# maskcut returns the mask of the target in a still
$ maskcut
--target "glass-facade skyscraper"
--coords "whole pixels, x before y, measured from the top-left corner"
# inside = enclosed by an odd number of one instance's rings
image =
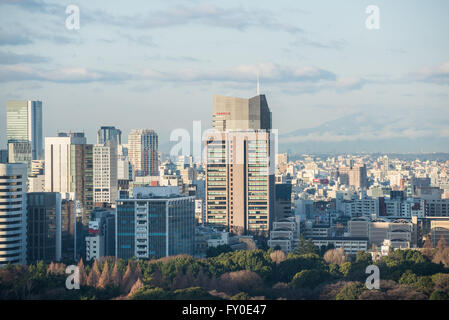
[[[6,110],[7,108],[7,141],[8,145],[16,143],[29,143],[31,152],[30,156],[32,160],[38,160],[43,159],[44,153],[43,146],[42,101],[19,100],[14,101],[7,101]]]
[[[195,197],[189,197],[171,194],[161,195],[139,195],[135,198],[117,199],[116,230],[116,258],[128,259],[134,257],[141,259],[159,258],[173,255],[184,254],[194,255],[194,242],[195,234],[194,230],[195,220]],[[140,189],[155,189],[151,187],[147,188],[144,187]],[[171,187],[155,187],[165,189]]]

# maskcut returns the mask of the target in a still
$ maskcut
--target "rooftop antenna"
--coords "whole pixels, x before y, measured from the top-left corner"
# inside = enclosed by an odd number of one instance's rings
[[[257,95],[260,95],[260,83],[259,76],[259,72],[257,72]]]

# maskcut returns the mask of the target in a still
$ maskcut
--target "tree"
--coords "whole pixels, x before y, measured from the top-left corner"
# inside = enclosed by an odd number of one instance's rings
[[[231,297],[230,300],[249,300],[249,298],[250,298],[248,294],[244,292],[241,292]]]
[[[141,281],[139,277],[131,288],[129,293],[128,296],[129,297],[133,296],[137,291],[144,287],[144,285],[142,281]]]
[[[363,284],[359,282],[352,282],[343,287],[340,292],[336,295],[336,300],[358,300],[360,296],[363,292],[365,288]]]
[[[437,244],[436,248],[437,250],[441,250],[447,247],[445,239],[443,234],[442,234]]]
[[[263,283],[262,279],[257,273],[247,270],[241,270],[239,271],[231,272],[223,274],[220,278],[220,286],[222,290],[227,293],[234,294],[241,292],[252,292],[256,291],[262,287]]]
[[[271,252],[270,255],[271,260],[277,264],[279,264],[286,259],[286,256],[284,252],[280,250],[278,250]]]
[[[312,289],[325,282],[330,278],[328,273],[322,270],[311,269],[313,270],[304,270],[296,274],[293,278],[291,282],[291,286],[296,289],[301,289],[305,288]]]
[[[79,276],[80,286],[83,286],[87,284],[87,274],[85,270],[84,264],[82,258],[81,258],[78,264],[79,272]]]
[[[121,272],[117,263],[115,263],[112,271],[110,280],[112,285],[119,287],[120,285],[122,278]]]
[[[325,252],[323,259],[327,262],[325,263],[331,264],[335,264],[340,265],[347,261],[347,257],[342,247],[338,248],[340,249],[331,249]]]
[[[191,288],[179,289],[174,291],[173,294],[173,299],[178,300],[211,300],[216,298],[212,296],[204,289],[199,287],[189,287]]]
[[[138,277],[136,275],[134,272],[134,270],[131,265],[131,261],[129,261],[124,275],[123,276],[121,286],[123,291],[127,293],[129,292],[136,281]]]
[[[424,255],[430,259],[432,258],[433,252],[433,246],[431,241],[430,236],[427,236],[425,242],[424,242],[422,251],[423,255]]]
[[[449,300],[449,296],[448,293],[445,292],[440,290],[436,290],[430,295],[429,300]]]
[[[295,250],[295,254],[301,255],[311,253],[317,254],[319,253],[319,249],[315,246],[311,239],[309,239],[305,240],[302,236],[301,238],[296,249]]]
[[[103,270],[101,274],[100,278],[97,285],[98,288],[102,288],[103,289],[107,287],[111,283],[111,279],[109,269],[108,261],[106,260],[103,266]]]
[[[95,260],[91,271],[88,278],[87,279],[87,285],[92,287],[96,287],[97,286],[100,275],[98,264],[97,260]]]
[[[216,247],[209,247],[206,251],[206,256],[209,257],[214,257],[218,256],[223,253],[231,252],[232,250],[232,249],[229,245],[225,244],[226,245],[219,245]]]

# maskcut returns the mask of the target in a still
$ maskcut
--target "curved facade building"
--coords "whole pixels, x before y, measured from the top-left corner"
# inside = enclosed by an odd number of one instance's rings
[[[19,163],[9,164],[0,164],[0,266],[10,263],[26,264],[26,205],[27,173],[26,164]]]

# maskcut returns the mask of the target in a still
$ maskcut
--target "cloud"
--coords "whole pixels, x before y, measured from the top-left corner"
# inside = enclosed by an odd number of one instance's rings
[[[18,54],[10,52],[4,51],[0,51],[0,64],[11,65],[11,64],[28,63],[43,63],[48,62],[51,60],[49,58],[30,54]]]
[[[63,12],[65,12],[65,6],[53,3],[49,3],[41,0],[2,0],[0,4],[3,6],[13,6],[18,7],[23,10],[34,13],[38,12],[42,13],[53,14]]]
[[[4,28],[0,28],[0,46],[9,45],[15,46],[20,45],[24,45],[33,43],[29,36],[25,35],[21,33],[17,33],[12,31],[5,32]]]
[[[95,70],[89,70],[85,68],[63,68],[55,70],[46,70],[32,67],[20,64],[16,65],[11,65],[0,67],[0,82],[23,81],[35,80],[60,83],[79,83],[102,82],[120,82],[132,79],[131,75],[124,73],[107,72]]]
[[[283,66],[272,63],[263,63],[258,65],[241,65],[227,70],[205,71],[194,69],[181,69],[175,72],[163,72],[152,69],[145,69],[142,74],[144,78],[149,79],[178,82],[181,81],[215,81],[224,82],[228,81],[237,82],[254,82],[259,73],[263,82],[272,83],[314,82],[318,82],[324,80],[336,80],[336,75],[330,71],[315,67],[299,67]]]
[[[298,33],[304,31],[299,27],[277,21],[271,12],[263,10],[248,10],[241,7],[233,8],[223,8],[213,4],[196,4],[192,6],[179,5],[159,11],[140,13],[126,16],[124,15],[112,15],[103,10],[83,11],[83,20],[87,23],[95,23],[99,22],[117,26],[126,27],[143,28],[147,29],[191,25],[204,25],[224,28],[228,28],[242,31],[252,27],[262,28],[277,31],[282,31],[290,33]]]
[[[346,41],[342,39],[338,40],[325,41],[311,40],[305,37],[301,37],[301,38],[293,42],[292,45],[297,46],[308,46],[313,47],[319,49],[325,49],[340,50],[344,49],[347,45]]]
[[[330,90],[336,91],[338,93],[342,93],[355,90],[359,90],[363,88],[366,84],[373,82],[373,81],[358,77],[336,77],[333,79],[324,79],[325,81],[318,82],[314,83],[296,83],[290,86],[284,86],[282,89],[283,92],[287,94],[297,95],[298,94],[312,94],[323,91]]]
[[[443,62],[438,66],[429,68],[425,68],[417,72],[411,73],[405,76],[406,79],[413,81],[431,83],[442,85],[449,85],[449,62]]]

